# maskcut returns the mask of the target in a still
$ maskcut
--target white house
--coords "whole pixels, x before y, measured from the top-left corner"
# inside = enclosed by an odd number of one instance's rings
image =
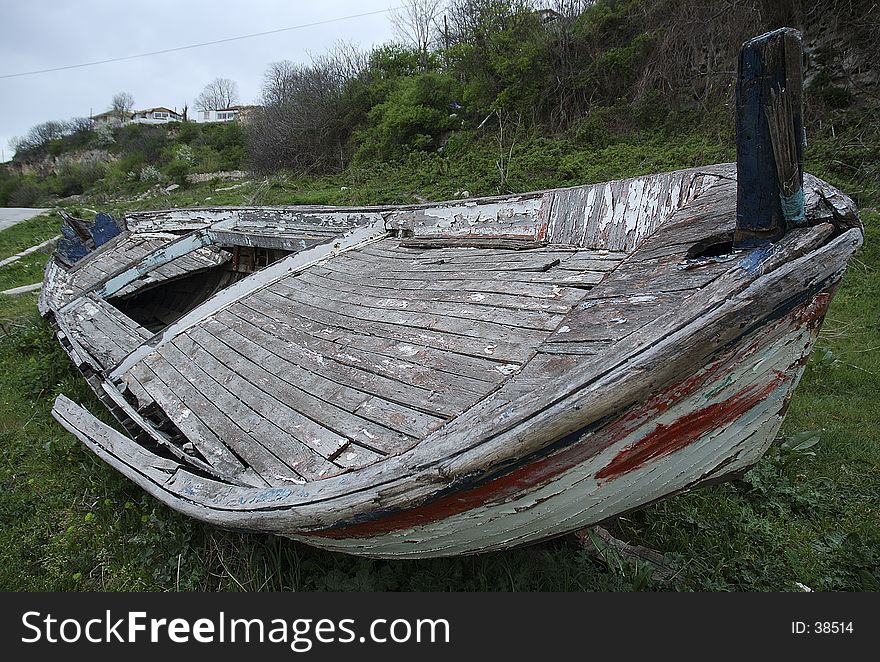
[[[248,105],[235,105],[223,109],[211,110],[201,110],[196,112],[196,121],[201,123],[218,122],[227,122],[236,120],[241,121],[247,121],[248,117],[256,106]]]
[[[184,120],[183,116],[176,111],[165,107],[158,107],[139,111],[135,111],[130,122],[138,124],[162,124]]]

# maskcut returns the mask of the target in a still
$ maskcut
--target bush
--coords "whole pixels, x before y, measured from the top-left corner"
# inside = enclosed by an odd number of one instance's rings
[[[410,152],[437,150],[443,134],[460,125],[453,108],[460,91],[456,81],[448,75],[440,72],[427,72],[402,79],[386,101],[375,106],[368,113],[366,126],[358,135],[361,145],[357,154],[358,159],[392,160]]]
[[[130,157],[135,157],[146,163],[159,163],[164,149],[168,140],[168,132],[165,126],[155,125],[128,124],[120,129],[117,136],[117,147],[120,152]]]
[[[191,170],[191,165],[186,161],[178,159],[172,161],[166,169],[166,174],[171,181],[181,186],[185,186],[189,183],[187,178]]]
[[[63,197],[82,194],[103,177],[104,173],[104,167],[97,164],[88,164],[66,163],[62,166],[51,188],[52,193]]]
[[[108,147],[115,144],[116,140],[112,126],[108,124],[101,124],[94,130],[95,142],[98,147]]]
[[[139,180],[142,182],[159,182],[163,178],[161,173],[154,165],[147,165],[142,167],[138,175]]]
[[[29,179],[22,179],[10,192],[8,198],[8,205],[12,207],[38,207],[43,199],[45,199],[45,192],[33,181]]]
[[[187,144],[179,144],[174,151],[174,160],[178,162],[182,162],[188,165],[193,165],[195,162],[195,155],[193,149]]]

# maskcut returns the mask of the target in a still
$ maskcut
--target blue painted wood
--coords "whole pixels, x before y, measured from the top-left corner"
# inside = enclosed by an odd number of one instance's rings
[[[782,208],[770,130],[765,110],[769,105],[772,91],[791,89],[797,108],[792,119],[797,136],[803,136],[803,127],[799,105],[801,100],[800,61],[801,54],[799,32],[790,28],[782,28],[754,38],[743,45],[739,62],[739,76],[736,92],[737,160],[737,224],[733,246],[738,249],[751,248],[778,239],[785,233],[786,224]],[[798,141],[802,155],[802,143]]]
[[[68,239],[79,239],[78,235],[72,227],[66,223],[62,223],[61,227],[61,231],[63,236]]]
[[[71,266],[87,255],[90,251],[80,239],[74,236],[73,238],[65,237],[59,240],[55,250],[56,255],[60,261],[68,266]]]
[[[95,221],[90,230],[95,246],[96,247],[100,246],[119,234],[121,229],[118,223],[110,214],[104,213],[98,213],[95,218]]]

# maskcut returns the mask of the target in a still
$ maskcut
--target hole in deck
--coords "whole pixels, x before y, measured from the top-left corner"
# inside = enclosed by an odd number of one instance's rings
[[[710,236],[696,243],[689,248],[686,254],[686,259],[693,259],[719,257],[730,255],[733,251],[733,232],[727,232]]]
[[[150,274],[145,275],[143,284],[134,291],[123,296],[113,296],[106,300],[124,314],[153,333],[160,332],[214,295],[246,277],[289,255],[293,252],[279,249],[239,246],[222,248],[231,254],[231,259],[218,266],[151,283],[148,279]]]

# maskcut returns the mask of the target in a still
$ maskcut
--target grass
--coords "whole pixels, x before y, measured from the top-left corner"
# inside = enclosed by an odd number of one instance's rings
[[[569,536],[523,549],[480,556],[418,561],[371,561],[323,552],[278,537],[228,532],[198,523],[167,509],[88,452],[49,417],[51,402],[63,392],[106,420],[110,420],[35,311],[36,294],[0,299],[0,481],[0,590],[407,590],[440,591],[800,590],[799,583],[817,590],[880,590],[880,404],[880,216],[875,208],[880,201],[874,183],[852,179],[817,160],[812,170],[848,191],[858,190],[866,229],[865,249],[853,262],[835,300],[777,442],[753,470],[740,480],[674,497],[614,521],[613,527],[620,538],[664,552],[677,574],[670,582],[654,582],[648,569],[614,558],[598,564]],[[474,152],[458,165],[427,159],[422,165],[393,171],[384,166],[316,180],[281,178],[254,181],[231,191],[216,191],[230,183],[209,183],[175,191],[161,199],[101,206],[117,214],[127,209],[213,204],[300,203],[344,204],[449,197],[465,187],[472,193],[493,193],[497,183],[490,157]],[[510,171],[512,186],[544,186],[601,176],[601,164],[590,160],[590,151],[568,145],[564,160],[553,156],[559,145],[544,144]],[[664,151],[662,142],[653,145],[654,155],[620,146],[604,154],[608,177],[649,171],[660,163],[685,166],[709,152],[724,157],[725,150],[696,141],[691,152],[682,152],[680,140]],[[10,253],[50,231],[46,219],[0,233],[0,246]],[[43,256],[0,275],[6,287],[33,282]],[[555,168],[549,175],[530,176],[542,168]]]

